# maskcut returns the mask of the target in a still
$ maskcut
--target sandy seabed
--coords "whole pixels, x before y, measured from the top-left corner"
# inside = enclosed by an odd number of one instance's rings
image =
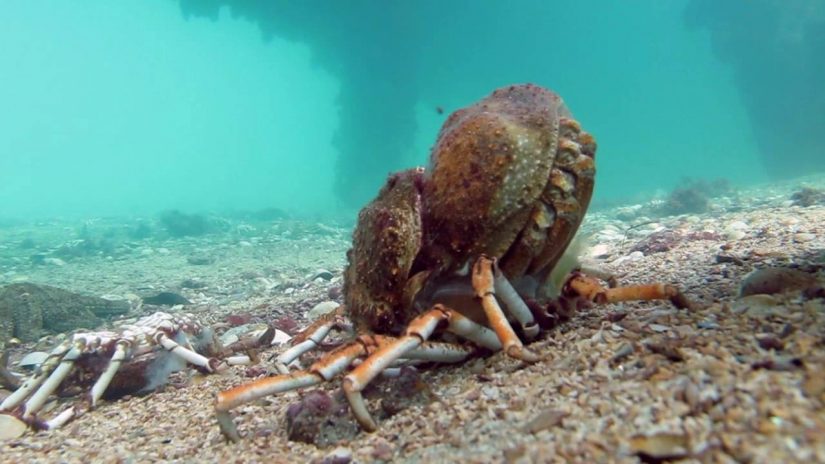
[[[639,462],[644,459],[685,462],[825,462],[825,299],[794,292],[768,297],[737,298],[741,281],[754,269],[786,265],[805,270],[823,282],[825,263],[825,205],[793,206],[789,196],[802,184],[823,188],[825,178],[819,177],[740,190],[734,195],[714,199],[707,213],[654,218],[644,217],[650,203],[590,213],[582,230],[591,237],[583,259],[616,274],[623,284],[662,282],[677,284],[701,308],[684,312],[662,302],[617,304],[591,308],[529,345],[543,359],[531,366],[499,354],[458,365],[425,369],[420,373],[434,399],[381,421],[379,430],[327,448],[286,440],[285,409],[300,398],[301,392],[286,393],[237,408],[235,418],[244,439],[238,443],[225,443],[212,415],[216,392],[249,381],[243,366],[215,375],[177,374],[178,382],[147,395],[108,402],[54,432],[33,432],[0,443],[0,462],[323,462]],[[308,309],[337,295],[351,230],[333,225],[280,221],[264,226],[234,225],[228,233],[195,238],[127,242],[128,251],[113,257],[90,257],[31,266],[13,244],[35,234],[43,243],[66,237],[65,223],[55,222],[0,229],[0,283],[29,280],[94,294],[135,299],[136,294],[176,288],[194,303],[184,309],[208,323],[221,324],[228,315],[247,314],[260,321],[287,317],[304,326]],[[191,254],[208,255],[215,260],[206,266],[186,264]],[[13,360],[38,347],[30,344],[14,352]],[[328,270],[333,278],[314,278],[319,268]],[[375,411],[381,398],[372,398],[369,405]],[[195,286],[180,284],[188,280],[202,283]],[[282,349],[275,346],[263,358]],[[69,399],[53,407],[58,412]]]

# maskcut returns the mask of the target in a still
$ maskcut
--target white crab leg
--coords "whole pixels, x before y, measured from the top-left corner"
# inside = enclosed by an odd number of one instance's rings
[[[38,369],[37,373],[30,377],[16,390],[4,400],[0,406],[0,411],[6,411],[14,408],[24,401],[31,393],[41,385],[59,363],[64,354],[71,348],[71,344],[67,342],[59,345],[52,350],[47,359]]]
[[[318,346],[328,334],[336,322],[332,317],[320,319],[305,330],[302,334],[297,337],[304,337],[305,339],[283,352],[276,360],[275,366],[280,374],[287,374],[289,371],[287,367],[292,362],[306,352],[311,350]]]
[[[126,340],[122,340],[117,342],[114,353],[106,369],[93,386],[90,392],[91,403],[91,407],[95,407],[97,402],[111,382],[126,356],[126,351],[130,343]]]
[[[43,425],[46,430],[52,430],[61,427],[71,420],[76,416],[76,411],[74,407],[70,407],[64,411],[50,420],[45,422]]]
[[[29,399],[24,406],[23,419],[29,418],[41,408],[50,394],[54,391],[70,372],[79,356],[80,356],[85,345],[85,340],[81,338],[75,341],[72,347],[62,358],[59,364],[43,384]]]
[[[498,337],[494,331],[482,325],[477,323],[455,311],[449,310],[449,322],[448,331],[470,341],[479,346],[487,348],[493,351],[498,351],[502,350],[502,345]]]
[[[224,359],[225,363],[231,366],[238,365],[247,365],[252,364],[252,361],[248,355],[239,355],[235,356],[231,356]]]
[[[423,360],[435,362],[451,363],[455,363],[463,361],[475,352],[472,348],[450,343],[438,342],[425,342],[418,346],[408,351],[403,356],[404,359],[417,360]]]
[[[214,368],[211,364],[210,359],[182,346],[170,338],[163,332],[159,332],[155,337],[156,342],[165,349],[185,360],[189,363],[202,367],[209,372],[213,372]]]
[[[504,302],[508,312],[518,320],[523,330],[525,336],[527,340],[532,340],[539,334],[539,326],[535,321],[534,316],[521,297],[506,277],[500,270],[497,265],[494,265],[494,288],[496,296]]]

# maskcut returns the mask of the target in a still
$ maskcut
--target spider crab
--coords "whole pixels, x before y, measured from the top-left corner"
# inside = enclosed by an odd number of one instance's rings
[[[0,404],[0,413],[14,416],[36,429],[53,429],[61,426],[81,413],[83,408],[71,406],[48,421],[40,420],[37,415],[51,394],[60,388],[64,391],[77,387],[85,388],[91,385],[85,404],[87,408],[95,407],[103,395],[116,396],[154,389],[163,379],[158,378],[172,369],[189,363],[206,374],[221,370],[229,365],[250,363],[254,348],[268,345],[274,334],[274,328],[241,340],[224,348],[214,337],[214,333],[188,314],[175,314],[157,312],[120,327],[115,331],[76,332],[52,350],[44,361],[28,379]],[[239,351],[249,351],[248,355],[228,356]],[[4,372],[6,380],[14,378],[10,373]],[[1,369],[5,371],[5,353]]]
[[[557,93],[529,84],[501,88],[472,106],[454,112],[442,127],[427,169],[417,168],[392,174],[375,199],[360,212],[344,276],[344,304],[293,339],[293,346],[278,357],[279,374],[219,393],[216,404],[217,420],[224,435],[233,441],[240,438],[229,410],[260,397],[326,382],[356,364],[343,378],[343,388],[353,414],[365,431],[377,429],[360,392],[381,372],[402,360],[419,360],[448,363],[463,361],[482,349],[500,351],[525,362],[536,362],[540,358],[524,344],[568,317],[581,302],[605,303],[628,300],[670,299],[676,306],[688,307],[688,300],[673,286],[661,284],[608,288],[580,272],[570,272],[561,288],[553,288],[551,274],[579,227],[589,203],[594,184],[596,143],[593,137],[579,126]],[[320,359],[305,370],[289,372],[285,366],[320,343],[329,331],[349,319],[360,335]]]

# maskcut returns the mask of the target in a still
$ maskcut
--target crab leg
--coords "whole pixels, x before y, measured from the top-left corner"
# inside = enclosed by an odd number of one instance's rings
[[[592,278],[580,273],[575,273],[568,281],[566,286],[575,293],[589,300],[599,304],[612,303],[624,301],[642,301],[666,299],[680,309],[689,309],[693,306],[680,290],[674,286],[659,283],[653,284],[626,286],[611,288],[605,288]]]
[[[165,349],[178,356],[189,363],[206,369],[210,373],[217,370],[217,360],[210,358],[208,358],[182,346],[170,338],[166,333],[161,331],[155,335],[155,341]]]
[[[41,408],[50,394],[54,391],[70,372],[74,364],[81,354],[86,342],[82,338],[75,341],[73,346],[69,350],[60,360],[59,364],[35,393],[29,399],[24,406],[23,418],[28,419]]]
[[[343,389],[352,409],[354,415],[363,428],[368,431],[376,430],[377,426],[368,411],[361,392],[369,383],[372,379],[398,359],[403,357],[412,350],[418,347],[431,336],[439,323],[448,319],[449,315],[442,306],[438,306],[420,315],[411,321],[403,336],[388,343],[381,347],[345,377],[343,381]]]
[[[495,297],[493,270],[494,260],[482,255],[473,266],[472,283],[477,295],[481,299],[482,305],[489,322],[502,344],[506,353],[511,357],[528,362],[535,362],[539,359],[537,355],[525,347],[515,333]]]
[[[64,343],[54,348],[44,363],[38,368],[38,372],[29,378],[0,404],[0,411],[6,411],[14,408],[24,401],[28,396],[44,382],[58,364],[63,356],[72,346],[68,343]]]
[[[288,365],[303,354],[313,349],[319,345],[337,323],[336,319],[341,313],[340,307],[331,313],[320,318],[295,337],[293,346],[282,353],[276,360],[275,366],[279,373],[284,374],[289,373]]]
[[[43,429],[52,430],[61,427],[71,420],[76,416],[76,411],[74,407],[70,407],[64,411],[50,420],[45,422],[41,425]]]
[[[130,342],[125,340],[121,340],[116,343],[115,351],[106,369],[90,390],[91,407],[95,407],[98,401],[110,383],[126,356],[126,351]]]
[[[347,368],[354,360],[366,352],[365,344],[360,340],[341,347],[315,363],[307,370],[261,379],[246,385],[241,385],[219,393],[216,402],[216,417],[222,433],[229,439],[233,441],[238,441],[240,436],[229,412],[233,408],[245,403],[270,395],[317,384],[330,379]]]
[[[494,351],[498,351],[502,350],[502,345],[498,337],[495,332],[484,326],[475,322],[459,313],[453,310],[448,310],[449,320],[447,331],[455,334],[474,343],[478,346],[484,347]]]
[[[539,334],[539,327],[534,318],[532,313],[522,298],[495,263],[493,272],[494,278],[494,289],[497,296],[502,299],[508,310],[520,323],[525,336],[527,340],[532,340]]]

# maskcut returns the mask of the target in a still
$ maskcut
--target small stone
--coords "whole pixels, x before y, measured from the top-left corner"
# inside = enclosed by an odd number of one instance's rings
[[[33,369],[41,365],[48,357],[50,353],[44,352],[36,351],[28,354],[23,357],[18,364],[19,367],[29,369]]]
[[[63,266],[67,263],[66,262],[59,258],[51,257],[43,259],[44,264],[52,265],[57,266]]]
[[[773,309],[779,305],[779,301],[775,298],[769,295],[761,294],[755,294],[740,298],[731,304],[731,309],[733,313],[738,314],[745,313],[749,315],[758,317],[763,316],[769,316],[773,314]]]
[[[349,464],[352,460],[352,452],[348,448],[342,447],[338,447],[323,459],[322,464]]]
[[[173,292],[162,292],[155,295],[142,298],[144,304],[173,306],[176,305],[188,305],[192,303],[188,299],[177,293]]]
[[[600,243],[590,248],[588,255],[593,258],[597,258],[609,256],[610,252],[610,247],[604,243]]]
[[[372,458],[377,460],[390,461],[393,456],[393,448],[391,444],[385,439],[381,437],[378,437],[373,444]]]
[[[810,233],[797,233],[795,234],[794,235],[794,241],[801,243],[803,243],[811,241],[815,239],[817,235]]]
[[[5,440],[18,438],[26,432],[27,428],[26,424],[22,421],[11,415],[2,414],[0,417],[0,440]]]
[[[311,321],[318,319],[320,317],[333,311],[341,305],[333,301],[325,301],[315,305],[307,314],[307,318]]]
[[[736,241],[740,240],[748,235],[743,231],[741,230],[729,230],[731,231],[726,230],[724,235],[726,239],[732,241]]]
[[[276,329],[275,334],[271,343],[272,346],[279,345],[288,342],[291,338],[291,336],[282,330]]]
[[[523,429],[527,433],[535,433],[553,428],[561,425],[563,419],[571,414],[566,411],[555,409],[549,409],[541,412],[526,424]]]
[[[252,247],[252,243],[248,241],[239,241],[239,246],[244,247]]]
[[[658,433],[650,436],[636,436],[630,439],[630,447],[633,452],[639,455],[645,460],[656,460],[657,463],[663,460],[671,460],[685,458],[688,454],[688,441],[686,436],[680,434],[664,433]]]
[[[311,278],[312,279],[309,280],[314,281],[317,279],[321,279],[325,281],[329,281],[330,280],[334,277],[333,273],[327,270],[323,269],[319,269]]]
[[[802,290],[816,284],[816,278],[811,274],[795,269],[783,267],[769,267],[756,270],[748,274],[743,280],[740,286],[739,296],[742,297],[758,294],[776,294],[794,291]]]
[[[657,332],[665,332],[671,329],[669,328],[671,327],[667,326],[653,323],[654,324],[649,324],[648,326],[652,331]]]

